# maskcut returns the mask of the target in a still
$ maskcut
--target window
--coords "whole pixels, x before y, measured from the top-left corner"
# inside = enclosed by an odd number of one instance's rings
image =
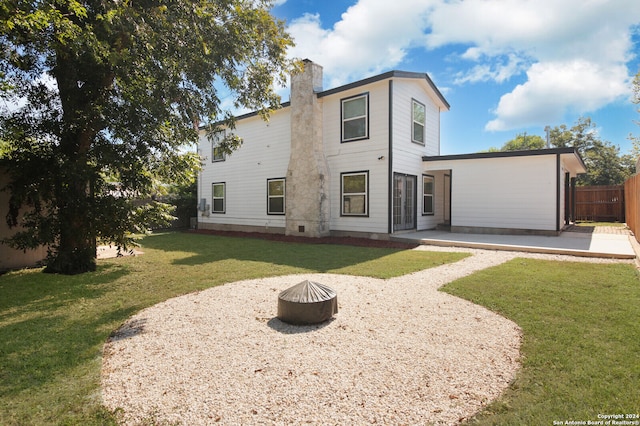
[[[341,173],[341,180],[342,208],[341,214],[347,216],[368,216],[368,172],[354,172],[352,173]]]
[[[434,215],[434,177],[429,175],[423,175],[423,215]]]
[[[225,201],[226,185],[223,181],[223,183],[212,183],[212,213],[225,213]]]
[[[416,143],[425,144],[425,105],[415,100],[412,100],[412,141]]]
[[[342,142],[354,141],[368,138],[368,94],[365,94],[341,100],[342,120]]]
[[[285,214],[285,178],[279,178],[277,179],[269,179],[267,182],[267,214],[276,215],[280,215]]]
[[[221,145],[224,140],[226,135],[224,130],[218,131],[213,134],[212,143],[212,162],[225,161],[225,154],[221,146]]]

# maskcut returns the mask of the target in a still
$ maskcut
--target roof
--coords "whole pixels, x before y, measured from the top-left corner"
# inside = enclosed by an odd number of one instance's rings
[[[331,89],[320,92],[316,96],[322,97],[334,94],[376,82],[394,78],[413,79],[424,80],[444,107],[448,110],[451,107],[437,87],[426,73],[409,72],[405,71],[394,70],[351,83]]]
[[[442,107],[449,110],[450,106],[442,94],[430,78],[426,73],[411,72],[394,70],[331,89],[326,90],[316,93],[317,97],[319,98],[331,95],[380,81],[396,78],[424,80],[425,84],[431,89]],[[259,111],[255,111],[235,116],[236,121],[252,117],[258,115]],[[289,101],[281,103],[280,107],[285,108],[291,106]],[[201,125],[200,130],[204,129],[207,125]]]
[[[500,158],[549,155],[560,155],[578,174],[582,173],[586,173],[586,166],[576,148],[571,147],[555,148],[533,150],[509,151],[487,152],[451,155],[433,156],[423,156],[423,162],[471,160],[477,159]]]

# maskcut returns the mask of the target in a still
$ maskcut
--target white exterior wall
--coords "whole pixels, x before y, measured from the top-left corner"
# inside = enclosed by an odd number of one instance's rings
[[[503,228],[511,229],[556,231],[557,204],[556,155],[543,155],[537,156],[471,159],[451,161],[445,160],[425,163],[427,168],[441,169],[452,169],[451,225],[458,227]]]
[[[416,229],[430,229],[442,222],[444,209],[441,204],[444,181],[442,172],[435,176],[436,194],[434,198],[436,213],[432,215],[422,215],[422,175],[426,172],[422,159],[423,155],[438,155],[440,151],[440,111],[426,79],[394,77],[324,95],[317,99],[322,105],[322,137],[328,172],[330,203],[329,227],[331,231],[350,233],[388,234],[390,226],[390,173],[400,173],[416,176]],[[249,226],[267,231],[284,230],[286,223],[285,215],[267,215],[267,179],[286,177],[291,150],[291,108],[287,107],[272,114],[270,122],[266,123],[258,116],[239,119],[235,133],[244,140],[244,145],[221,162],[211,163],[212,145],[203,134],[200,138],[199,151],[206,159],[199,183],[199,200],[205,198],[208,205],[212,205],[212,182],[226,182],[225,214],[199,212],[198,220],[203,228],[214,225],[228,225]],[[368,139],[341,143],[341,100],[368,93],[369,108],[368,115]],[[368,172],[368,216],[342,216],[341,173]],[[426,109],[425,145],[411,142],[412,122],[412,98],[424,104]],[[389,128],[389,95],[390,83],[393,91],[392,120],[393,132],[392,141],[393,153],[389,152],[390,133]]]
[[[560,167],[558,179],[559,185],[559,200],[560,200],[558,212],[558,222],[561,230],[564,225],[565,221],[565,198],[566,194],[565,187],[565,180],[566,178],[565,173],[568,171],[564,162],[561,162]]]
[[[199,154],[204,157],[204,166],[200,176],[198,187],[198,200],[205,197],[208,205],[212,206],[212,183],[226,182],[225,214],[211,213],[208,216],[198,211],[198,221],[205,224],[230,224],[262,227],[266,232],[271,228],[285,228],[285,215],[267,215],[267,179],[286,177],[290,153],[290,118],[288,107],[273,112],[268,123],[258,116],[241,119],[237,123],[237,129],[232,132],[243,138],[243,146],[226,157],[225,161],[212,162],[212,144],[202,132],[199,139]]]
[[[418,177],[418,203],[417,230],[426,230],[435,229],[437,225],[445,223],[445,192],[450,193],[450,189],[445,186],[445,174],[449,174],[449,170],[429,170],[422,173],[434,178],[434,214],[430,215],[423,215],[423,197],[422,174]],[[446,198],[448,199],[448,194]]]
[[[443,222],[443,214],[444,210],[442,204],[443,197],[444,173],[425,173],[434,176],[435,188],[434,201],[435,215],[423,215],[422,200],[423,189],[422,176],[425,172],[422,157],[426,155],[431,156],[440,155],[440,111],[438,107],[424,89],[424,81],[413,79],[393,79],[393,172],[416,176],[417,180],[416,192],[417,196],[416,229],[421,230],[435,228],[438,224]],[[412,103],[413,99],[425,105],[425,145],[412,142]]]
[[[323,105],[323,129],[325,152],[330,174],[331,212],[330,227],[332,231],[388,233],[388,123],[389,119],[388,96],[388,82],[387,80],[341,92],[321,98]],[[369,139],[341,143],[341,99],[369,92]],[[369,171],[369,217],[341,216],[341,173]],[[385,157],[378,161],[381,156]]]

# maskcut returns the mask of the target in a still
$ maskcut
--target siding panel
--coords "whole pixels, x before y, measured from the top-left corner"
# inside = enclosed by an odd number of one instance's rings
[[[556,191],[557,185],[555,155],[548,156],[492,158],[468,160],[427,162],[427,167],[448,168],[453,169],[452,186],[452,226],[545,230],[556,230]]]
[[[266,195],[267,179],[286,177],[290,151],[290,125],[288,108],[272,113],[269,122],[265,122],[258,116],[240,120],[234,133],[243,138],[243,145],[221,162],[211,162],[211,144],[203,134],[199,139],[199,152],[205,158],[198,189],[198,198],[204,198],[211,204],[211,186],[213,182],[226,182],[226,214],[199,215],[199,221],[204,223],[233,224],[266,227],[284,227],[284,216],[268,215]]]
[[[388,228],[387,222],[388,204],[388,101],[388,81],[383,81],[363,88],[362,87],[332,95],[323,97],[323,133],[325,144],[325,152],[330,172],[331,204],[331,229],[335,231],[386,233]],[[341,121],[340,100],[365,92],[369,92],[369,139],[345,143],[341,143],[340,134]],[[369,217],[341,217],[341,197],[340,178],[342,172],[369,171]]]

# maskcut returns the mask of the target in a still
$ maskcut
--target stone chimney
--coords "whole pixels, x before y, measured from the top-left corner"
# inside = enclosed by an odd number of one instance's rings
[[[323,146],[322,123],[322,105],[316,94],[322,90],[322,67],[305,58],[303,62],[304,70],[291,76],[290,102],[291,116],[291,151],[286,180],[286,235],[321,237],[329,235],[330,202],[329,193],[329,174]]]

